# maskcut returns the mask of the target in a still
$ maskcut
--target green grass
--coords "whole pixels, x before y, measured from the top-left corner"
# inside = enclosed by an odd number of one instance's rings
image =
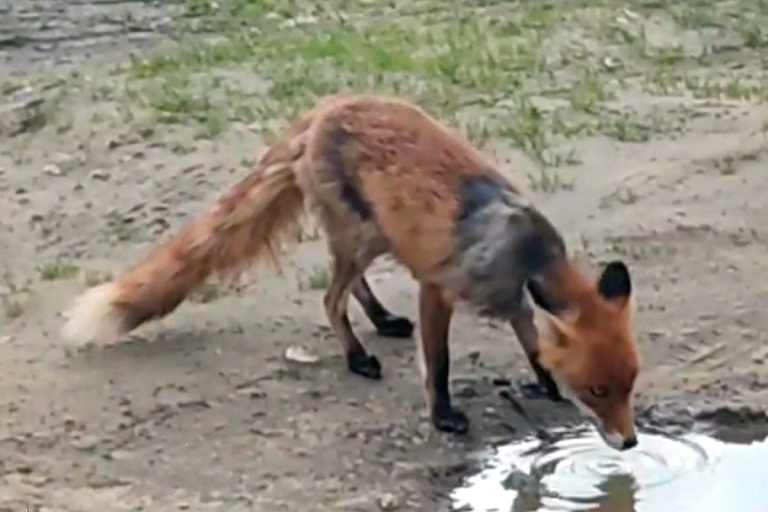
[[[461,3],[445,0],[333,0],[319,5],[305,0],[185,0],[185,14],[179,21],[180,43],[174,47],[134,58],[126,72],[124,123],[193,125],[196,137],[214,139],[228,132],[234,123],[257,125],[267,139],[322,95],[349,92],[376,92],[407,97],[463,132],[478,146],[499,138],[523,149],[543,168],[566,164],[574,160],[554,155],[553,146],[566,139],[603,133],[624,142],[643,142],[664,126],[606,113],[606,104],[630,89],[642,89],[655,94],[691,94],[697,97],[749,100],[768,100],[768,77],[717,76],[711,63],[717,56],[689,53],[673,41],[660,46],[648,29],[655,17],[673,23],[678,32],[715,26],[730,31],[745,43],[737,55],[748,63],[767,59],[759,53],[767,44],[768,0],[693,0],[625,3],[617,0],[515,1],[483,0]],[[99,97],[116,97],[118,87],[93,89]],[[541,99],[565,102],[557,108],[540,108]]]
[[[79,267],[68,263],[56,262],[43,265],[39,269],[40,279],[48,281],[54,280],[69,279],[78,275],[80,271]]]
[[[3,298],[2,302],[3,306],[4,315],[8,320],[12,320],[18,318],[23,315],[24,311],[24,306],[20,300],[8,298]]]
[[[544,192],[547,193],[554,193],[563,190],[572,190],[574,187],[574,181],[570,180],[564,180],[558,173],[545,170],[541,170],[538,175],[529,174],[528,177],[531,190]]]
[[[330,270],[324,267],[315,267],[307,280],[308,287],[312,290],[323,290],[327,289],[331,281],[331,274]]]

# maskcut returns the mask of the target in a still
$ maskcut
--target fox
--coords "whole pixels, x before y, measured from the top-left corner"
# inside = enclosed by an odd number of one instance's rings
[[[333,275],[322,299],[327,318],[350,371],[367,379],[382,380],[382,366],[354,334],[347,312],[349,297],[354,297],[381,337],[412,338],[415,322],[383,306],[364,275],[375,259],[387,254],[408,271],[418,286],[418,356],[421,385],[431,422],[438,431],[460,435],[469,432],[469,417],[453,403],[449,387],[450,360],[449,333],[454,310],[463,303],[477,315],[509,323],[536,377],[523,385],[529,396],[557,401],[570,400],[596,427],[606,444],[620,451],[637,446],[631,397],[640,365],[632,327],[633,286],[628,267],[620,260],[608,262],[597,279],[588,277],[568,255],[563,237],[522,188],[461,134],[440,123],[419,105],[402,98],[373,94],[335,94],[320,99],[296,118],[268,148],[248,173],[193,220],[122,273],[81,293],[72,303],[61,331],[63,339],[77,343],[108,344],[143,324],[169,315],[196,289],[212,277],[234,279],[251,266],[268,262],[277,266],[290,241],[288,234],[310,213],[324,233]]]

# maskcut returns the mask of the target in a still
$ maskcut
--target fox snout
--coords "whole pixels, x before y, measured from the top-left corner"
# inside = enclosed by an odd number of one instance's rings
[[[594,411],[593,421],[601,436],[606,443],[613,448],[622,451],[631,449],[637,446],[638,442],[634,422],[634,415],[629,407],[623,407],[606,418],[600,416]]]
[[[623,451],[631,449],[638,445],[637,436],[632,428],[630,433],[625,433],[609,430],[597,421],[596,426],[603,440],[612,448]]]

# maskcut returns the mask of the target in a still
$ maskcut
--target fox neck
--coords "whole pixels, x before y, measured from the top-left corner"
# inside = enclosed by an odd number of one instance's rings
[[[537,276],[542,276],[554,282],[558,281],[557,272],[566,260],[564,243],[559,233],[539,211],[532,206],[528,200],[511,189],[490,180],[476,177],[463,185],[462,212],[456,227],[457,242],[453,253],[446,266],[444,275],[455,295],[469,303],[481,316],[506,319],[523,305],[525,282]]]
[[[594,283],[586,276],[570,261],[564,256],[559,258],[543,269],[543,271],[533,278],[533,282],[529,284],[529,290],[533,292],[532,288],[538,288],[546,295],[546,299],[539,297],[543,301],[549,303],[549,311],[554,312],[566,309],[571,305],[588,303],[594,295]]]

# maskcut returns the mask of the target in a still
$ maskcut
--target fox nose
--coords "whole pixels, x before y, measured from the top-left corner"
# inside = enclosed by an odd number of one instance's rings
[[[625,438],[622,445],[622,450],[628,450],[634,448],[638,443],[636,436],[631,436],[633,437]]]

